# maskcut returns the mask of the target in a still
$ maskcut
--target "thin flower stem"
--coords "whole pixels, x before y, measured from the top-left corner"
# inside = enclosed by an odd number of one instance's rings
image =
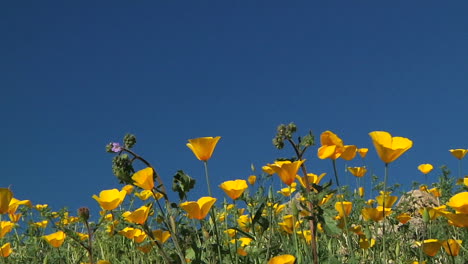
[[[214,225],[216,240],[218,255],[218,260],[221,264],[223,261],[221,260],[223,260],[221,252],[221,244],[219,236],[216,218],[216,213],[214,205],[210,210],[210,214]],[[208,168],[208,162],[206,161],[204,161],[205,174],[208,191],[210,197],[214,197],[212,195],[209,177]]]
[[[354,258],[354,252],[352,247],[351,246],[351,239],[348,228],[347,217],[344,206],[343,201],[344,203],[344,197],[342,193],[341,186],[339,185],[338,176],[336,165],[336,160],[334,159],[332,159],[332,161],[335,177],[338,189],[338,193],[340,202],[341,204],[343,215],[344,225],[346,236],[346,241],[350,250],[350,253],[353,260]]]
[[[384,185],[383,188],[383,200],[382,204],[383,210],[383,214],[382,233],[382,240],[383,246],[382,244],[383,251],[383,255],[384,263],[387,263],[386,241],[385,226],[386,228],[386,216],[385,207],[387,192],[386,194],[386,189],[388,174],[388,163],[385,163]]]

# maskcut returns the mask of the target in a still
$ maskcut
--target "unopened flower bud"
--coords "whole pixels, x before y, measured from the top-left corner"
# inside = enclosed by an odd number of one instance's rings
[[[89,209],[86,207],[82,207],[78,209],[78,216],[84,220],[84,221],[88,221],[90,214]]]

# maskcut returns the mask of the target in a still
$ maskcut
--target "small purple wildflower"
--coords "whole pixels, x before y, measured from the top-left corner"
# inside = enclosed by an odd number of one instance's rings
[[[122,148],[119,143],[113,142],[112,144],[112,148],[111,150],[116,153],[122,151]]]

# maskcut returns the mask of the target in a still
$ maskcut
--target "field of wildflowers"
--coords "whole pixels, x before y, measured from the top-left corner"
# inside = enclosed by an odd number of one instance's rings
[[[291,147],[296,155],[288,159],[280,159],[264,165],[259,173],[252,167],[252,175],[227,181],[218,186],[210,186],[208,162],[212,156],[220,137],[207,137],[188,140],[187,146],[204,165],[208,195],[195,201],[187,201],[187,195],[195,186],[195,180],[182,171],[178,171],[170,185],[164,182],[150,162],[132,150],[136,142],[135,135],[126,135],[122,143],[109,143],[106,150],[114,155],[112,169],[123,188],[104,190],[93,197],[102,209],[99,219],[90,219],[89,208],[80,208],[75,214],[66,210],[53,211],[45,204],[34,204],[29,200],[21,200],[14,197],[14,190],[0,187],[0,263],[194,263],[254,263],[259,264],[332,263],[468,263],[468,252],[463,242],[468,240],[468,177],[462,177],[461,165],[468,149],[453,149],[449,151],[460,163],[457,177],[451,176],[447,168],[441,167],[439,180],[430,186],[416,184],[411,192],[399,193],[395,186],[387,186],[388,167],[414,145],[410,138],[394,137],[389,132],[377,131],[368,133],[385,170],[383,177],[368,174],[367,166],[347,168],[348,172],[356,177],[359,186],[354,191],[348,186],[342,186],[336,169],[338,160],[361,159],[364,165],[368,149],[344,144],[341,138],[330,130],[320,134],[320,146],[317,151],[317,158],[331,161],[330,171],[333,181],[322,182],[326,173],[316,174],[309,171],[303,154],[316,144],[312,133],[295,138],[296,126],[292,123],[279,126],[272,144],[277,148]],[[363,177],[372,178],[372,188],[380,195],[367,200],[364,187],[359,185]],[[434,169],[431,164],[414,164],[425,176]],[[273,177],[279,177],[285,187],[275,191],[271,184]],[[212,196],[212,188],[221,188],[227,196],[216,198]],[[180,199],[171,202],[167,191],[173,191]],[[133,165],[138,162],[144,164],[144,169],[135,172]]]

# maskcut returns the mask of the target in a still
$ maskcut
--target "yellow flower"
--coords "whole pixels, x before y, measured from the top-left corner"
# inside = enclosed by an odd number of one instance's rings
[[[376,150],[380,158],[383,162],[387,164],[393,162],[398,158],[405,152],[412,147],[413,143],[412,141],[406,138],[400,137],[392,137],[390,133],[382,131],[374,131],[369,134],[373,141]]]
[[[132,185],[127,185],[123,186],[121,190],[122,190],[126,191],[127,195],[132,193],[134,189],[134,186]]]
[[[468,214],[460,214],[448,213],[444,213],[443,216],[447,218],[449,220],[449,224],[458,227],[468,227]]]
[[[45,209],[49,206],[46,204],[36,204],[35,207],[36,210],[40,211]]]
[[[423,174],[427,174],[431,172],[433,170],[433,166],[430,164],[422,164],[418,166],[418,170],[422,172]]]
[[[336,202],[335,205],[335,210],[338,211],[339,217],[349,216],[351,212],[352,208],[352,202],[346,201],[342,201],[344,202]]]
[[[321,144],[322,145],[318,150],[318,157],[321,159],[325,159],[329,158],[335,160],[340,157],[340,156],[343,151],[344,145],[342,140],[337,135],[330,131],[326,131],[321,134],[320,138]]]
[[[188,217],[191,219],[196,219],[200,220],[204,219],[217,199],[212,197],[202,197],[197,201],[191,201],[185,202],[180,204],[180,207],[188,213]]]
[[[303,222],[295,220],[294,216],[292,215],[285,215],[283,218],[283,222],[278,223],[279,226],[286,232],[290,234],[293,234],[294,229],[299,230],[300,224]]]
[[[132,176],[132,180],[133,180],[135,185],[143,189],[148,190],[152,190],[154,186],[154,172],[152,168],[151,167],[147,167],[147,168],[140,170],[137,172]]]
[[[10,247],[10,243],[7,243],[3,245],[0,248],[0,257],[6,258],[7,257],[12,253],[12,249]]]
[[[13,194],[11,190],[7,188],[0,188],[0,214],[4,214],[4,213],[8,212],[10,202],[13,197]]]
[[[440,241],[436,239],[426,239],[428,240],[424,240],[422,244],[422,249],[425,254],[432,257],[436,255],[439,250],[441,246],[441,241]]]
[[[468,149],[451,149],[449,150],[453,156],[460,160],[464,158],[464,156],[468,153]]]
[[[218,142],[221,137],[217,136],[219,137],[212,138],[214,137],[204,137],[193,139],[188,139],[189,143],[186,144],[193,152],[198,159],[202,161],[208,161],[211,157]]]
[[[357,148],[357,153],[362,157],[360,158],[365,158],[368,152],[368,148],[359,148],[358,150]]]
[[[14,223],[9,221],[0,221],[0,239],[3,238],[6,234],[10,232],[14,226]]]
[[[137,249],[146,254],[150,252],[152,248],[152,244],[150,243],[148,243],[142,246],[137,247]]]
[[[297,190],[296,189],[297,184],[294,182],[291,184],[292,185],[285,188],[283,188],[279,191],[277,192],[279,193],[286,197],[288,197]]]
[[[41,228],[45,228],[47,226],[48,222],[48,220],[44,220],[42,221],[33,223],[34,226]]]
[[[241,230],[248,232],[250,228],[252,222],[252,218],[251,218],[247,215],[240,215],[237,220],[238,226],[239,226]]]
[[[256,179],[257,179],[255,175],[251,175],[248,177],[248,181],[250,185],[254,185],[256,181]]]
[[[140,224],[144,224],[149,214],[151,207],[152,206],[142,206],[133,212],[124,216],[124,218],[128,221],[132,223]]]
[[[412,218],[410,214],[408,213],[403,213],[401,214],[396,217],[397,219],[400,223],[405,224]]]
[[[88,236],[90,235],[82,233],[78,232],[76,232],[77,236],[81,239],[79,240],[86,240],[90,237]]]
[[[44,236],[43,237],[50,245],[56,248],[60,247],[63,243],[66,237],[66,235],[63,231],[60,231]]]
[[[441,192],[439,188],[433,187],[435,188],[432,188],[428,190],[427,191],[433,195],[435,197],[441,197]]]
[[[365,191],[364,187],[359,187],[358,190],[358,194],[361,198],[365,195]]]
[[[458,256],[461,246],[462,240],[459,240],[449,239],[441,242],[444,249],[449,256]]]
[[[20,213],[16,214],[9,214],[9,217],[12,222],[17,223],[21,218],[22,214]]]
[[[99,197],[95,195],[91,196],[98,202],[102,209],[107,210],[112,210],[119,206],[123,201],[126,195],[126,191],[122,190],[123,191],[120,191],[116,189],[113,189],[109,190],[105,190],[101,191]]]
[[[294,264],[296,259],[294,256],[290,255],[282,255],[274,257],[269,260],[268,264]]]
[[[379,206],[385,206],[385,208],[389,208],[393,206],[393,204],[397,201],[398,197],[396,196],[390,196],[390,192],[385,192],[381,191],[379,196],[376,197],[376,200]],[[385,203],[384,205],[384,201],[385,199]]]
[[[312,240],[312,238],[311,231],[309,230],[304,230],[302,231],[297,231],[296,233],[302,237],[309,245]]]
[[[356,155],[357,151],[357,147],[354,145],[345,145],[342,152],[340,157],[345,160],[349,161],[353,159]]]
[[[152,233],[154,237],[159,243],[164,244],[171,236],[171,235],[169,231],[164,231],[159,229],[157,230],[152,231]]]
[[[306,160],[301,160],[299,161],[293,161],[295,162],[287,161],[282,161],[278,162],[278,161],[273,164],[269,164],[270,168],[276,173],[278,174],[280,178],[286,185],[290,186],[294,181],[296,177],[298,171],[301,166],[305,161]]]
[[[308,180],[309,184],[312,184],[319,185],[321,180],[322,180],[325,175],[326,177],[326,173],[323,173],[318,176],[318,175],[311,173],[307,173]],[[305,189],[306,187],[305,176],[303,177],[299,177],[301,176],[296,175],[296,180],[297,178],[299,182]]]
[[[342,139],[337,136],[337,135],[330,131],[326,131],[321,134],[320,140],[322,146],[318,150],[317,156],[321,159],[325,159],[329,158],[335,160],[340,157],[346,160],[352,160],[355,156],[357,152],[357,147],[354,145],[344,145]]]
[[[366,221],[370,219],[376,222],[381,221],[383,220],[384,216],[384,211],[382,206],[378,206],[377,208],[363,208],[361,212],[361,213],[363,217]],[[391,209],[386,207],[385,210],[385,216],[387,216],[392,213]]]
[[[360,248],[365,249],[367,249],[373,247],[375,244],[375,239],[370,239],[370,240],[366,238],[367,237],[362,235],[360,236],[359,237],[359,244]]]
[[[234,229],[228,229],[223,232],[225,233],[231,238],[232,238],[236,235],[237,231]]]
[[[8,212],[10,214],[14,214],[19,206],[21,205],[25,205],[29,207],[30,208],[32,208],[32,204],[31,204],[30,200],[19,200],[15,198],[13,198],[10,200]]]
[[[468,192],[462,192],[455,195],[450,198],[447,204],[449,206],[455,210],[459,213],[466,214],[468,214]]]
[[[349,167],[347,168],[350,173],[356,177],[362,177],[366,174],[367,170],[365,166],[361,167]]]
[[[240,197],[243,193],[248,187],[247,183],[245,180],[241,180],[237,179],[239,180],[229,181],[224,182],[219,186],[231,199],[235,200]]]

